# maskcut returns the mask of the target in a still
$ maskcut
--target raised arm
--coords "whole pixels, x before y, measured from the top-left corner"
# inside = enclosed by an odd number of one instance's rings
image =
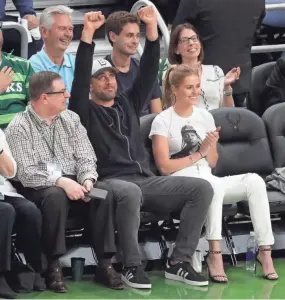
[[[88,117],[89,109],[89,102],[90,82],[93,60],[94,47],[93,38],[95,31],[103,25],[105,21],[105,17],[102,15],[101,11],[97,12],[90,12],[85,14],[84,19],[84,26],[81,37],[80,43],[77,51],[75,63],[75,67],[74,78],[71,91],[71,96],[69,102],[69,109],[77,113],[80,117],[82,124],[85,125]]]
[[[158,36],[157,19],[156,13],[153,7],[148,6],[139,10],[138,14],[140,18],[146,25],[146,42],[143,54],[140,61],[139,70],[137,75],[131,88],[128,90],[126,92],[138,115],[139,115],[141,111],[146,105],[152,92],[154,83],[157,79],[159,67],[160,49]]]
[[[27,15],[35,15],[34,5],[33,4],[33,0],[13,0],[13,4],[14,4],[17,10],[20,14],[21,18],[22,18]]]

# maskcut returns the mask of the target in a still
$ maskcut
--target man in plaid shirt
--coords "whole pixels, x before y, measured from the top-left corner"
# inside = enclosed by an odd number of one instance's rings
[[[110,266],[110,258],[115,252],[114,238],[109,238],[108,233],[112,234],[114,228],[109,211],[113,202],[112,191],[106,183],[97,181],[98,175],[96,169],[96,156],[88,138],[85,128],[81,125],[79,116],[75,113],[66,109],[66,101],[70,96],[60,76],[52,72],[39,72],[32,76],[30,82],[30,95],[31,103],[27,107],[26,111],[17,114],[7,128],[6,137],[18,166],[16,178],[20,183],[15,183],[19,190],[37,204],[43,214],[43,245],[48,261],[47,285],[49,289],[59,293],[67,292],[67,288],[63,281],[58,258],[66,252],[65,237],[65,225],[69,207],[75,210],[79,215],[83,208],[89,212],[92,244],[99,259],[99,267],[96,272],[96,279],[113,288],[119,289],[123,287],[120,277]],[[102,201],[91,199],[85,196],[94,186],[108,191],[107,199]]]

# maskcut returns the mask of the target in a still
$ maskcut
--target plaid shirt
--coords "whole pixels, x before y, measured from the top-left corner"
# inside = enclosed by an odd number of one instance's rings
[[[8,127],[5,132],[7,141],[18,167],[16,178],[26,187],[38,189],[54,186],[59,176],[50,176],[47,170],[47,163],[57,163],[61,165],[62,171],[62,175],[76,175],[78,183],[82,184],[86,179],[91,178],[97,180],[98,175],[96,169],[96,157],[87,135],[86,131],[80,122],[78,115],[71,111],[67,110],[58,115],[53,121],[51,125],[49,125],[37,115],[31,105],[28,105],[26,111],[17,114]]]

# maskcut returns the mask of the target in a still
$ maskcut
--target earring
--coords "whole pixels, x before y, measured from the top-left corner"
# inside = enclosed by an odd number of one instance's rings
[[[173,93],[172,92],[171,99],[172,104],[173,106],[176,102],[176,95]]]

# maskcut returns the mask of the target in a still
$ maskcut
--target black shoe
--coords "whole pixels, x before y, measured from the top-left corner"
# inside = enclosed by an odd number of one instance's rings
[[[208,285],[208,281],[201,275],[194,270],[190,263],[182,262],[172,265],[168,261],[166,265],[165,276],[167,279],[179,281],[183,282],[190,285],[197,286],[204,286]]]
[[[133,288],[144,289],[151,289],[152,286],[150,281],[147,275],[142,266],[138,266],[136,267],[127,267],[122,270],[122,274],[121,276],[124,283]]]
[[[35,273],[34,288],[35,291],[37,291],[41,292],[46,290],[46,286],[44,278],[43,279],[40,273]]]

